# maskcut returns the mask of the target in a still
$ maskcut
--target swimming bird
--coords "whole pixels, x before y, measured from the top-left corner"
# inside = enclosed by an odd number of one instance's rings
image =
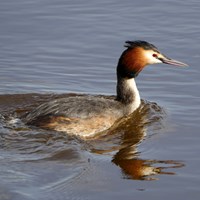
[[[136,40],[138,41],[126,41],[124,46],[126,47],[119,59],[117,67],[117,77],[116,98],[108,98],[105,96],[94,96],[90,95],[84,96],[76,96],[57,99],[44,103],[26,115],[25,120],[28,125],[32,125],[47,129],[65,132],[68,134],[80,136],[82,138],[92,137],[108,129],[118,120],[133,113],[137,109],[138,109],[141,103],[140,95],[135,82],[135,79],[142,70],[148,65],[162,63],[179,66],[188,66],[185,63],[169,58],[160,52],[156,46],[145,41]]]

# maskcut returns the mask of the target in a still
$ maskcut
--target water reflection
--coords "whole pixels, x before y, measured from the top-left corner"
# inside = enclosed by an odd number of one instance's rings
[[[114,163],[122,169],[122,172],[125,178],[137,180],[158,180],[158,177],[152,176],[158,174],[175,175],[175,172],[171,171],[165,171],[175,168],[180,168],[184,166],[185,165],[181,162],[172,160],[150,160],[140,159],[140,158],[136,156],[136,157],[131,159],[124,157],[124,152],[126,152],[130,153],[128,149],[122,149],[124,150],[118,152],[114,157],[112,161]]]

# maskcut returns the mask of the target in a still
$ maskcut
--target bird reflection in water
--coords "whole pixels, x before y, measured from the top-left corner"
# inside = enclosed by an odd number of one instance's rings
[[[105,137],[103,137],[90,141],[90,146],[92,142],[92,152],[98,154],[114,154],[112,161],[113,163],[121,168],[123,178],[138,180],[156,180],[159,178],[156,175],[160,174],[173,175],[176,173],[171,170],[175,168],[180,168],[185,165],[179,161],[169,160],[141,159],[142,154],[137,151],[138,146],[145,138],[152,137],[156,134],[156,130],[164,128],[164,121],[165,113],[161,107],[154,103],[146,102],[143,101],[141,107],[135,112],[125,120],[119,122],[112,127],[109,131],[105,133]]]

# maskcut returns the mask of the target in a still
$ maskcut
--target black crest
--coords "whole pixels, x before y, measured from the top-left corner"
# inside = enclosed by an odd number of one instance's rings
[[[159,51],[156,46],[155,46],[152,44],[145,41],[137,40],[135,41],[126,41],[124,46],[128,48],[131,48],[140,47],[146,50],[153,50],[157,52],[159,52]]]

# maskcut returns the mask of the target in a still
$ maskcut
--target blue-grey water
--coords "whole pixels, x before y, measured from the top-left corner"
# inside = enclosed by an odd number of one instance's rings
[[[199,66],[200,54],[200,0],[167,0],[163,1],[109,0],[94,1],[90,0],[81,1],[77,0],[12,0],[4,1],[0,0],[0,181],[0,200],[18,200],[85,199],[89,200],[106,199],[182,199],[199,199],[200,195],[199,155],[200,149],[200,70]],[[158,47],[165,55],[189,64],[188,68],[169,66],[164,64],[147,66],[137,79],[137,83],[142,99],[148,102],[144,105],[149,109],[153,108],[152,114],[142,111],[142,115],[137,116],[137,123],[131,125],[123,126],[110,136],[92,141],[84,141],[59,133],[24,126],[18,118],[20,114],[32,109],[41,103],[71,93],[78,93],[111,95],[115,94],[116,77],[115,70],[119,57],[124,48],[124,41],[137,39],[149,41]]]

